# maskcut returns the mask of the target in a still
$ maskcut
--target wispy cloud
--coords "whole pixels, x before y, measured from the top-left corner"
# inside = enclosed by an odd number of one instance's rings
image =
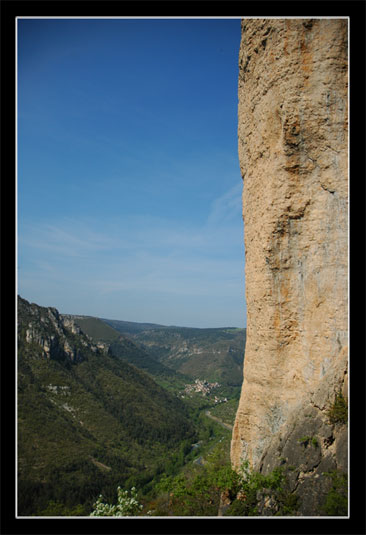
[[[207,222],[207,227],[225,225],[235,222],[236,225],[241,214],[241,196],[242,184],[239,182],[214,201],[211,206],[211,210],[208,217]]]
[[[21,269],[19,273],[19,287],[26,289],[39,285],[44,289],[58,287],[61,295],[63,286],[65,296],[71,296],[75,288],[87,299],[88,294],[101,303],[107,300],[113,301],[118,295],[121,302],[144,300],[145,305],[153,308],[153,303],[164,296],[172,298],[179,310],[180,301],[192,300],[199,309],[198,301],[232,299],[234,307],[243,306],[244,292],[244,266],[240,195],[240,188],[236,185],[211,203],[203,225],[191,222],[187,225],[160,217],[138,215],[107,219],[102,222],[83,219],[64,219],[51,224],[33,224],[22,228],[19,237],[19,254]],[[22,266],[22,254],[26,250],[27,266]],[[65,309],[70,309],[65,302]],[[155,316],[149,319],[155,321]]]
[[[108,253],[127,253],[136,255],[138,251],[163,251],[166,256],[182,251],[201,254],[210,253],[218,257],[225,255],[232,246],[237,246],[238,238],[242,233],[240,192],[242,184],[237,184],[212,202],[207,212],[207,217],[203,224],[192,221],[182,222],[167,218],[140,214],[115,216],[104,220],[87,218],[67,218],[51,223],[32,223],[21,225],[19,235],[19,245],[39,253],[48,253],[55,256],[82,258],[94,257],[97,253],[101,258]]]
[[[65,220],[54,224],[32,224],[25,226],[19,236],[20,246],[29,248],[35,251],[41,251],[45,253],[69,257],[86,257],[92,253],[105,251],[113,245],[108,236],[104,233],[99,232],[88,227],[81,220]]]

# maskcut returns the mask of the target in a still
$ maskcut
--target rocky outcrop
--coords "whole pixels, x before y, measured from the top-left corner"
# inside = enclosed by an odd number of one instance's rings
[[[41,350],[44,358],[65,361],[77,362],[83,360],[82,348],[87,348],[95,353],[99,348],[90,342],[86,336],[70,317],[63,317],[54,307],[41,307],[35,304],[29,303],[18,295],[18,315],[21,319],[18,325],[19,345],[26,344],[32,344],[36,350]],[[26,350],[29,352],[29,346]]]
[[[342,359],[336,359],[315,391],[305,398],[298,408],[291,413],[279,433],[272,437],[269,445],[263,452],[258,468],[261,473],[268,474],[276,467],[281,466],[286,474],[287,478],[288,490],[299,497],[296,514],[307,516],[314,516],[328,514],[325,508],[327,496],[333,485],[332,475],[336,473],[343,474],[348,474],[348,444],[347,405],[346,401],[348,392],[347,386],[348,382],[347,366]],[[342,407],[342,417],[334,418],[332,412],[336,400],[340,395],[344,401]],[[267,515],[268,511],[265,507],[261,510],[263,515]]]
[[[275,456],[286,457],[286,445],[297,438],[297,426],[312,422],[314,435],[319,435],[319,456],[330,456],[335,467],[344,465],[344,458],[337,464],[337,439],[345,442],[344,433],[340,435],[327,428],[325,412],[333,402],[339,387],[347,397],[348,295],[348,121],[348,63],[347,19],[250,19],[242,21],[242,37],[239,56],[239,86],[238,135],[240,167],[243,179],[243,209],[246,263],[247,333],[242,393],[233,432],[231,452],[233,465],[237,468],[244,458],[255,468],[264,470],[274,464]]]

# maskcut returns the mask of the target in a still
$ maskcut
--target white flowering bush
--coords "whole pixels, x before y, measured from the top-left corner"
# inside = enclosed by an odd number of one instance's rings
[[[103,503],[103,497],[101,494],[93,506],[94,509],[90,516],[95,516],[99,517],[108,516],[124,517],[129,516],[137,516],[141,511],[144,506],[137,501],[137,492],[135,487],[131,487],[130,496],[127,490],[122,490],[119,486],[117,489],[118,494],[117,505],[112,505],[107,503]]]

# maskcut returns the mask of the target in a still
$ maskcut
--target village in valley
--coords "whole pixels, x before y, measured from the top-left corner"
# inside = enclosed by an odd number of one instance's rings
[[[218,382],[211,383],[205,380],[196,379],[194,383],[185,385],[184,393],[181,394],[181,397],[184,398],[185,394],[189,395],[193,393],[199,393],[203,396],[206,396],[210,394],[212,390],[221,386]],[[215,395],[214,398],[214,402],[217,403],[228,402],[227,398],[220,398]]]

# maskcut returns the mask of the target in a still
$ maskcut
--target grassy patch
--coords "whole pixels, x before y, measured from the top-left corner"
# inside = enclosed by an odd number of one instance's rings
[[[319,447],[319,443],[317,438],[313,436],[305,436],[299,439],[298,438],[298,443],[305,447],[306,448],[309,444],[315,448]]]

